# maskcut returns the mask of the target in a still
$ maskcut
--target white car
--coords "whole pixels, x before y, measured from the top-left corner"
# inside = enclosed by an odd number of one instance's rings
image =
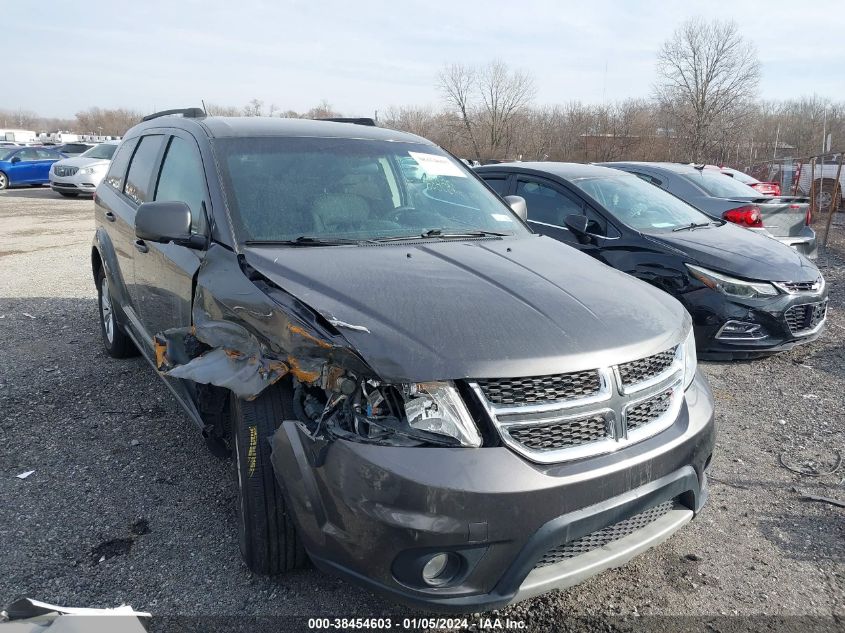
[[[104,177],[109,167],[113,155],[120,141],[111,141],[96,145],[78,156],[64,159],[53,164],[49,174],[51,189],[66,197],[75,197],[80,194],[93,195],[100,182]]]

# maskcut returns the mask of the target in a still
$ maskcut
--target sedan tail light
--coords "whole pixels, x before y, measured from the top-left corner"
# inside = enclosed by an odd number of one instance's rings
[[[744,206],[729,210],[723,213],[723,218],[728,221],[737,224],[748,227],[763,228],[763,224],[760,210],[757,206],[751,205]]]

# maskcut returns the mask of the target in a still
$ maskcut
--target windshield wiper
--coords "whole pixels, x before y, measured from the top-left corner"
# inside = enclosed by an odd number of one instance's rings
[[[481,229],[462,230],[452,231],[445,231],[441,229],[431,229],[422,233],[421,237],[475,237],[494,236],[501,237],[510,235],[509,233],[493,231]]]
[[[291,240],[248,240],[244,243],[249,246],[276,246],[280,245],[289,246],[329,246],[368,243],[372,240],[362,239],[334,238],[325,238],[303,235]]]
[[[672,231],[675,232],[687,230],[693,230],[697,228],[706,228],[711,226],[712,222],[696,223],[693,222],[688,225],[686,225],[674,228]]]

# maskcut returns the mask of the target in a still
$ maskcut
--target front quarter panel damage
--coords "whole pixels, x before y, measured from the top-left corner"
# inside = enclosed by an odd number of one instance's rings
[[[155,334],[156,366],[164,375],[222,387],[245,399],[254,399],[265,389],[288,374],[305,383],[319,383],[333,365],[359,372],[372,372],[339,332],[307,306],[247,267],[242,268],[238,255],[221,246],[212,244],[198,273],[192,313],[193,325],[189,328],[176,328]]]

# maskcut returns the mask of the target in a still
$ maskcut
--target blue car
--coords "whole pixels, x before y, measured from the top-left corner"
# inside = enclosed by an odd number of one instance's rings
[[[65,157],[61,152],[45,147],[18,147],[16,148],[0,148],[0,191],[15,185],[25,185],[38,186],[49,183],[49,174],[51,166],[57,161]]]

